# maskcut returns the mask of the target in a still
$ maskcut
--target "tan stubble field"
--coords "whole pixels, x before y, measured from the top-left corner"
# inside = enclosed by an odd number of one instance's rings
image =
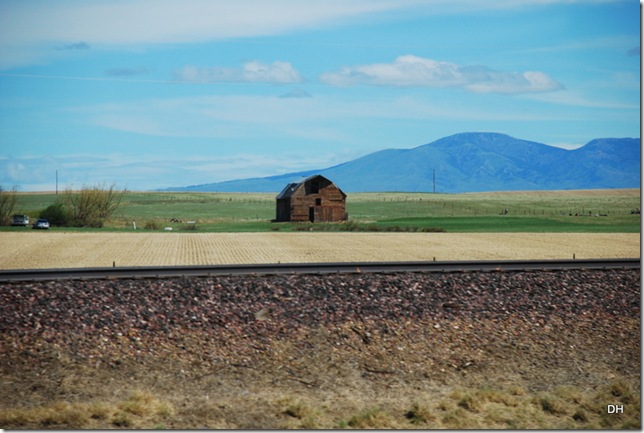
[[[276,263],[349,262],[357,261],[498,260],[564,259],[613,258],[640,258],[640,233],[366,233],[207,233],[197,234],[175,233],[138,233],[0,232],[0,269],[77,268],[88,267],[197,265]]]

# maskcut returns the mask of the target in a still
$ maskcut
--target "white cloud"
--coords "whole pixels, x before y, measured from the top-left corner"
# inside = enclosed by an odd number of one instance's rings
[[[470,92],[479,93],[493,93],[512,94],[548,92],[563,89],[562,85],[544,73],[536,71],[516,72],[501,72],[492,70],[484,66],[463,66],[453,63],[423,58],[411,55],[405,55],[397,57],[393,63],[385,63],[362,65],[344,68],[338,72],[325,73],[320,76],[320,80],[328,85],[339,86],[372,85],[379,86],[461,88]]]
[[[466,90],[477,93],[490,93],[513,94],[550,92],[564,89],[562,85],[543,72],[535,71],[527,71],[522,73],[512,72],[513,73],[490,71],[489,69],[480,80],[478,77],[468,77],[472,80],[464,86]]]
[[[267,64],[257,61],[251,61],[244,64],[241,68],[213,67],[201,67],[187,66],[174,73],[175,80],[180,82],[199,83],[238,82],[279,84],[288,84],[299,83],[303,81],[297,70],[295,70],[289,62],[276,61],[271,64]]]

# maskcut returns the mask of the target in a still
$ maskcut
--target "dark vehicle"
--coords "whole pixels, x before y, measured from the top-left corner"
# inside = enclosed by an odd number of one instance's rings
[[[50,225],[47,219],[39,219],[33,224],[32,228],[35,229],[49,229]]]
[[[29,225],[29,217],[26,215],[13,215],[12,220],[12,226],[25,226],[25,227]]]

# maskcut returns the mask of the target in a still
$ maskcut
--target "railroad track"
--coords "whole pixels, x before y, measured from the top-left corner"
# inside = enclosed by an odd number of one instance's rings
[[[0,282],[78,279],[110,279],[159,278],[201,276],[234,275],[314,274],[420,272],[481,272],[504,271],[557,270],[584,269],[640,269],[641,261],[638,257],[622,259],[541,260],[535,261],[526,260],[504,261],[442,261],[420,262],[367,262],[321,263],[255,264],[188,266],[128,267],[77,268],[0,270]]]

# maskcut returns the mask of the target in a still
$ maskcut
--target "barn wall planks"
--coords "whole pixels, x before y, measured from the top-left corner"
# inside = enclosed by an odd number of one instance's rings
[[[276,199],[276,221],[307,222],[338,222],[347,220],[346,205],[346,194],[330,180],[320,175],[310,177],[299,183],[292,183],[286,186]]]

